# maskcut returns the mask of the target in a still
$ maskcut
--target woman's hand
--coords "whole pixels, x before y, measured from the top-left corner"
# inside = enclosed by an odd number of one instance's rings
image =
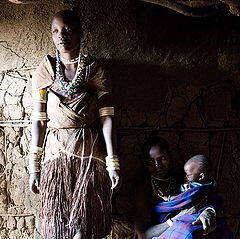
[[[110,170],[108,171],[112,186],[111,185],[111,189],[112,189],[116,188],[119,184],[120,178],[118,171],[114,170]]]
[[[34,173],[30,173],[29,183],[30,191],[31,191],[36,194],[39,194],[39,189],[40,177],[40,173],[38,172]]]
[[[200,223],[202,223],[203,227],[203,235],[207,235],[208,234],[216,229],[216,213],[214,209],[210,207],[202,211],[202,212],[199,216],[192,224],[194,225]]]

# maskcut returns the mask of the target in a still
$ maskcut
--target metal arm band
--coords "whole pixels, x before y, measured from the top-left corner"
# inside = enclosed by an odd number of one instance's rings
[[[98,91],[98,97],[97,95],[98,99],[99,99],[106,94],[110,92],[102,91]]]
[[[105,116],[109,116],[114,115],[114,107],[103,107],[105,108],[101,108],[99,109],[99,113],[100,117]]]
[[[33,111],[31,116],[31,120],[38,120],[47,121],[48,120],[47,115],[47,113],[45,112],[39,112]]]

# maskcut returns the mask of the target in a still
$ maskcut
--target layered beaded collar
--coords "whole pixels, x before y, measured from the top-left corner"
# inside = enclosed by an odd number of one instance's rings
[[[61,58],[60,54],[57,49],[56,52],[56,74],[55,79],[59,85],[59,89],[66,95],[70,95],[77,92],[79,88],[85,84],[87,82],[89,74],[90,68],[88,57],[84,55],[81,53],[79,53],[79,57],[69,61],[67,60],[68,63],[64,62],[65,59]],[[69,64],[78,63],[76,72],[74,78],[70,81],[66,81],[61,64],[61,62],[65,64]]]

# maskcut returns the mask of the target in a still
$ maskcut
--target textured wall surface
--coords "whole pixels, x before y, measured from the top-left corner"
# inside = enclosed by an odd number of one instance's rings
[[[188,18],[152,4],[127,0],[101,1],[88,0],[82,1],[50,1],[44,0],[38,5],[18,5],[2,0],[0,4],[0,23],[1,27],[0,40],[0,131],[0,238],[34,238],[39,238],[37,214],[38,197],[29,192],[28,181],[27,158],[31,136],[29,120],[32,107],[31,98],[31,77],[32,73],[45,54],[54,52],[49,31],[51,16],[59,10],[74,7],[79,10],[85,31],[82,44],[90,53],[103,61],[112,75],[117,110],[118,148],[123,178],[122,187],[116,190],[113,201],[115,219],[131,221],[131,194],[135,184],[142,177],[141,146],[148,136],[156,133],[165,137],[170,143],[176,167],[181,168],[185,160],[193,154],[202,153],[208,155],[212,163],[212,173],[218,182],[219,190],[225,201],[226,213],[236,238],[240,238],[239,226],[240,206],[239,192],[240,184],[240,122],[239,118],[240,102],[240,57],[239,53],[240,37],[239,18],[232,16],[222,16],[207,18]],[[131,238],[122,232],[116,236],[113,231],[111,238]]]

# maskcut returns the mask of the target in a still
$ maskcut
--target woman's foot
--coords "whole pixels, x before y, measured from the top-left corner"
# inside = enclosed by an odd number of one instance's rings
[[[74,235],[73,239],[84,239],[84,237],[83,237],[81,232],[80,231],[79,229],[75,235]]]

